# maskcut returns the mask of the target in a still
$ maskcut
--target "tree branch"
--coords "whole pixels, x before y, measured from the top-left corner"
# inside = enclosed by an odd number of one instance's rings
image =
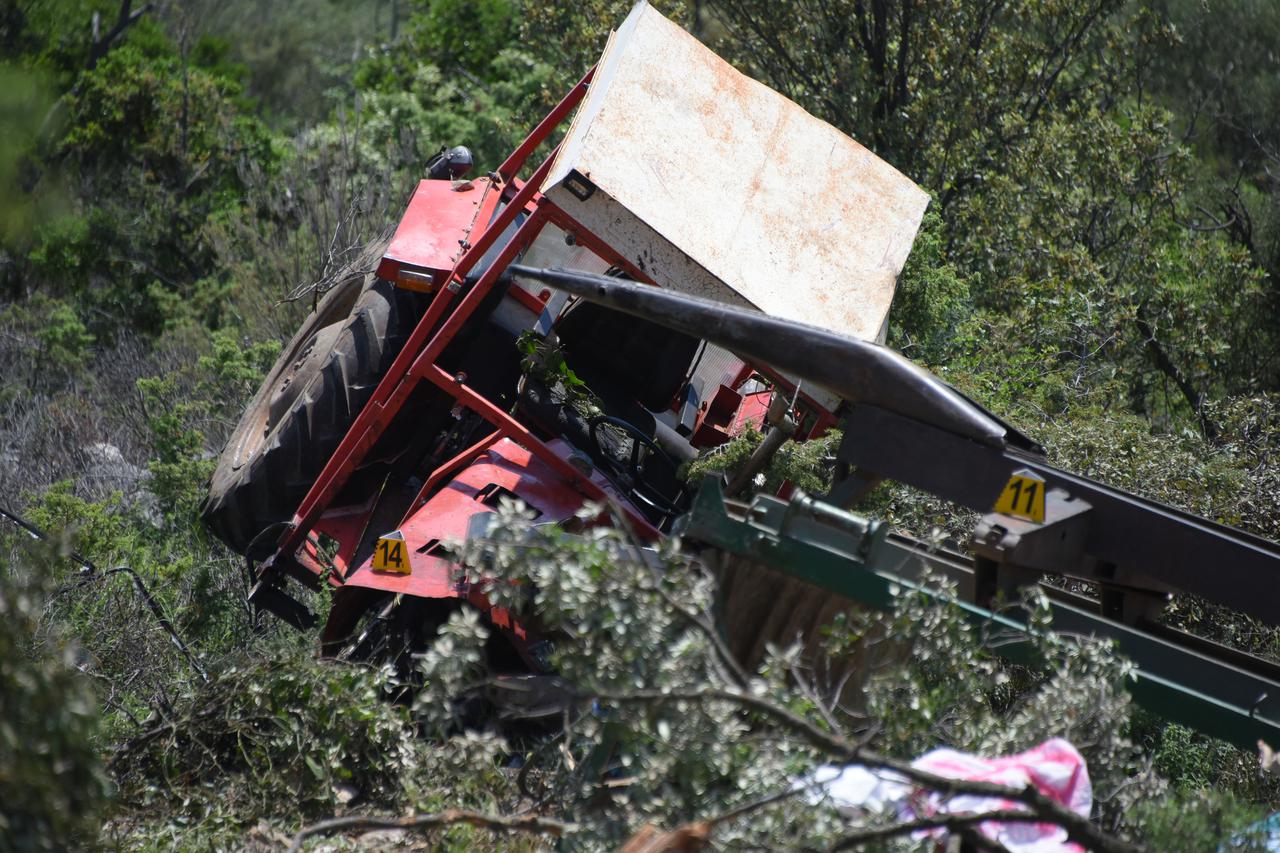
[[[1017,823],[1045,823],[1044,819],[1030,812],[1019,810],[1006,809],[971,815],[940,814],[847,834],[836,841],[830,849],[836,851],[852,849],[872,842],[881,841],[921,831],[944,829],[952,833],[960,833],[986,822]],[[1005,849],[1001,844],[985,837],[984,841],[998,850]]]
[[[70,589],[83,586],[93,580],[105,578],[118,573],[125,573],[129,575],[137,592],[161,627],[169,636],[173,644],[196,673],[207,681],[208,675],[167,616],[141,577],[130,566],[121,566],[102,572],[90,561],[72,550],[65,555],[81,566],[83,579],[60,590],[55,594],[55,598]],[[48,534],[14,513],[0,507],[0,517],[20,527],[32,537],[42,541],[48,541]]]
[[[1172,360],[1156,338],[1152,327],[1146,318],[1147,308],[1145,303],[1140,305],[1135,313],[1134,321],[1148,351],[1152,356],[1157,368],[1175,383],[1200,422],[1202,431],[1206,438],[1213,439],[1217,433],[1216,425],[1211,422],[1203,411],[1204,395],[1197,390],[1181,370]]]
[[[90,71],[94,69],[99,61],[107,55],[116,40],[150,10],[151,4],[147,3],[136,10],[132,10],[132,0],[122,0],[115,25],[102,37],[98,38],[99,18],[96,12],[93,18],[93,37],[88,58],[86,62],[85,70]]]
[[[577,830],[576,824],[535,816],[516,816],[492,815],[457,809],[450,809],[438,813],[406,816],[402,818],[367,816],[352,816],[328,819],[304,827],[294,836],[288,853],[296,853],[307,838],[353,829],[399,829],[418,831],[458,824],[465,824],[498,832],[518,832],[559,837]]]

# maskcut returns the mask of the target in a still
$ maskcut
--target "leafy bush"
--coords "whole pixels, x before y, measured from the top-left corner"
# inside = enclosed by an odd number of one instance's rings
[[[90,349],[95,340],[72,307],[62,300],[37,293],[24,302],[0,310],[0,321],[17,340],[17,345],[26,349],[31,362],[32,384],[38,387],[49,387],[57,384],[60,379],[82,376],[88,365]]]
[[[944,363],[956,329],[973,310],[967,278],[947,259],[942,218],[932,209],[927,211],[899,280],[890,317],[889,344],[915,360],[925,364]]]
[[[293,0],[245,16],[242,3],[150,6],[141,21],[90,62],[93,12],[110,28],[110,3],[56,0],[0,10],[7,135],[0,164],[0,281],[10,302],[0,308],[0,492],[29,495],[33,519],[60,530],[102,568],[131,565],[217,676],[204,686],[140,607],[126,574],[85,577],[65,561],[22,557],[25,575],[63,584],[27,620],[10,673],[43,660],[33,649],[58,649],[55,626],[81,639],[78,666],[96,677],[107,736],[125,743],[159,725],[182,723],[217,745],[209,755],[185,741],[169,765],[155,749],[181,736],[167,729],[117,764],[131,793],[113,824],[131,845],[240,847],[256,817],[292,829],[297,802],[264,761],[306,792],[308,813],[361,806],[512,811],[532,804],[580,822],[566,846],[608,847],[642,821],[677,822],[743,804],[811,767],[818,751],[769,716],[727,701],[571,701],[564,729],[531,742],[460,730],[458,695],[475,687],[486,625],[458,614],[420,660],[422,687],[412,709],[382,703],[385,676],[316,663],[295,646],[283,652],[243,604],[242,564],[201,532],[193,516],[210,460],[275,349],[254,341],[287,338],[303,306],[267,307],[328,274],[393,220],[427,157],[443,144],[468,143],[489,167],[590,64],[631,2],[413,2],[413,20],[385,19],[386,4]],[[1276,130],[1261,93],[1273,89],[1276,18],[1247,4],[1094,4],[961,2],[915,14],[911,3],[875,3],[859,26],[841,3],[801,16],[782,3],[729,0],[661,6],[744,67],[866,143],[935,194],[901,281],[890,340],[1045,443],[1056,463],[1277,539],[1277,251]],[[1106,649],[1045,646],[1049,669],[1041,675],[996,665],[955,615],[905,599],[893,618],[851,617],[830,639],[851,645],[886,636],[884,676],[864,685],[862,712],[882,748],[905,756],[941,741],[983,750],[1010,749],[1054,731],[1080,740],[1109,799],[1103,818],[1157,847],[1210,847],[1276,793],[1246,753],[1140,716],[1126,741],[1122,667]],[[492,555],[507,577],[538,577],[540,599],[509,602],[563,627],[558,660],[577,695],[738,683],[700,624],[716,594],[709,575],[679,562],[643,569],[624,537],[530,535],[517,523]],[[228,751],[198,712],[203,701],[236,724],[295,702],[283,727],[401,762],[394,778],[362,776],[361,801],[336,802],[344,764],[322,745],[275,739],[271,729],[239,728],[251,761]],[[788,801],[744,815],[715,831],[730,842],[829,840],[847,820]],[[963,540],[973,517],[926,495],[885,487],[863,508],[912,531]],[[794,650],[780,649],[747,684],[828,731],[824,698]],[[1184,596],[1168,612],[1175,624],[1275,657],[1277,631]],[[813,493],[825,488],[830,441],[782,447],[762,480],[768,490],[788,479]],[[89,452],[105,443],[150,476],[126,486],[85,477]],[[760,441],[749,433],[697,467],[733,469]],[[434,836],[463,848],[493,841],[485,829],[452,828]],[[75,681],[64,665],[58,678],[19,681],[37,692]],[[373,696],[372,718],[343,720],[342,713]],[[89,724],[76,717],[63,734],[77,743]],[[1146,761],[1172,782],[1162,796]],[[147,801],[167,810],[148,823]],[[1179,49],[1172,23],[1195,50]]]
[[[175,699],[172,712],[150,719],[142,731],[121,745],[114,767],[122,802],[132,809],[164,808],[174,814],[198,815],[215,804],[230,815],[257,815],[284,807],[301,816],[330,812],[343,797],[359,796],[369,802],[386,805],[396,802],[413,761],[412,732],[404,709],[386,700],[383,689],[387,675],[375,669],[316,660],[311,649],[296,642],[275,644],[272,654],[230,660],[206,682],[197,682]]]
[[[56,634],[38,634],[48,587],[43,571],[59,560],[52,547],[31,550],[30,563],[36,572],[23,571],[12,565],[0,564],[0,803],[0,849],[20,851],[62,850],[93,844],[108,791],[97,742],[99,706],[87,679],[75,669],[79,651]]]
[[[588,823],[584,844],[613,843],[648,821],[671,827],[750,803],[784,789],[822,757],[799,727],[785,725],[752,703],[732,701],[733,691],[744,691],[760,703],[789,711],[818,729],[861,739],[890,754],[910,756],[940,743],[986,752],[1014,752],[1056,734],[1074,740],[1087,757],[1108,824],[1133,831],[1125,816],[1128,804],[1163,787],[1124,736],[1130,707],[1123,686],[1128,670],[1104,644],[1062,640],[1046,630],[1035,649],[1047,663],[1046,674],[1010,695],[1008,671],[984,647],[990,641],[956,610],[909,595],[899,600],[896,613],[882,617],[854,609],[830,634],[827,647],[837,655],[871,642],[858,674],[864,699],[853,711],[839,701],[843,686],[828,682],[798,648],[776,648],[758,672],[743,673],[724,655],[712,617],[717,586],[708,573],[665,544],[660,568],[642,558],[626,533],[599,529],[574,537],[545,526],[531,527],[517,506],[503,505],[490,529],[491,541],[460,545],[466,558],[497,578],[487,589],[504,605],[565,633],[553,656],[557,671],[572,687],[573,695],[597,698],[568,720],[574,760],[535,752],[542,782],[559,802],[574,791],[593,806],[568,806],[567,815]],[[717,839],[727,844],[826,845],[851,828],[845,816],[784,802],[726,825]],[[592,753],[625,780],[604,803],[589,798],[598,782],[580,768],[592,766]],[[533,593],[503,580],[527,579]]]

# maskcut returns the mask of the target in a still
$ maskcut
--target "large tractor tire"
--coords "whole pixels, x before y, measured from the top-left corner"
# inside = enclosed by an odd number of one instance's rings
[[[280,532],[266,532],[280,522],[289,520],[402,347],[421,314],[421,297],[368,274],[350,276],[326,293],[281,354],[233,432],[212,475],[201,517],[211,531],[235,550],[258,559],[271,553]]]

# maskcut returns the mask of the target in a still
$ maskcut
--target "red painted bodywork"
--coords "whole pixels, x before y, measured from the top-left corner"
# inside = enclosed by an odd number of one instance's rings
[[[730,427],[731,434],[738,435],[750,427],[758,431],[763,431],[772,391],[761,391],[744,396]]]
[[[433,290],[447,278],[470,243],[472,234],[488,222],[499,200],[499,195],[489,178],[479,178],[473,181],[422,180],[413,194],[377,271],[381,278],[416,289]],[[429,275],[433,283],[430,287],[415,288],[400,275],[403,270]]]
[[[456,565],[441,557],[421,552],[428,544],[464,540],[473,517],[493,512],[493,507],[481,501],[485,487],[498,486],[514,494],[538,513],[538,522],[566,521],[582,507],[583,496],[565,487],[564,478],[550,466],[510,439],[502,439],[492,447],[482,452],[397,528],[405,536],[412,572],[404,575],[374,571],[367,559],[346,578],[346,587],[363,587],[430,598],[469,598],[475,603],[485,602],[482,595],[467,588]],[[547,444],[554,450],[567,455],[570,449],[562,442],[554,441]],[[597,483],[612,493],[612,488],[602,477]],[[614,491],[614,500],[622,500]]]
[[[503,438],[476,452],[468,465],[453,473],[449,481],[397,527],[403,536],[412,571],[407,574],[374,571],[368,558],[345,578],[345,588],[363,588],[430,599],[453,599],[466,603],[487,615],[493,625],[509,635],[515,649],[523,655],[534,634],[503,608],[492,606],[481,585],[469,583],[460,567],[440,554],[448,544],[465,540],[475,518],[494,512],[494,504],[485,502],[489,490],[496,486],[514,495],[538,513],[537,522],[563,522],[572,518],[583,505],[583,495],[567,487],[563,474],[509,438]],[[599,489],[621,504],[625,500],[606,479],[596,473],[591,479]],[[544,445],[558,457],[567,458],[573,448],[556,439]]]
[[[333,507],[323,514],[314,529],[315,533],[326,535],[338,543],[338,551],[332,558],[332,563],[339,576],[344,576],[348,573],[358,547],[367,532],[368,526],[377,501],[377,495],[373,495],[362,504]]]

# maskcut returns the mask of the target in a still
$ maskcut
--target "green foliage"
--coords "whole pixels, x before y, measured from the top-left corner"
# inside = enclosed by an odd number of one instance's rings
[[[1176,199],[1185,181],[1188,154],[1169,138],[1168,115],[1145,107],[1110,116],[1093,110],[1046,125],[1004,156],[1007,170],[985,182],[986,191],[964,201],[955,214],[968,264],[987,268],[975,295],[1000,331],[977,342],[972,354],[989,363],[991,342],[997,341],[1003,353],[1023,351],[1048,367],[1071,373],[1073,385],[1086,391],[1121,377],[1126,396],[1153,417],[1200,416],[1201,396],[1212,391],[1239,391],[1259,379],[1250,372],[1273,346],[1269,332],[1258,324],[1263,306],[1258,276],[1243,252],[1215,234],[1188,234],[1176,222]]]
[[[30,574],[10,564],[0,566],[0,796],[5,804],[0,813],[0,848],[17,851],[51,851],[93,845],[108,792],[96,738],[98,731],[98,705],[86,678],[76,671],[78,649],[55,634],[38,637],[48,588],[41,573]],[[57,562],[53,548],[33,550],[30,563],[43,569]]]
[[[98,464],[109,464],[108,481],[119,483],[115,492],[95,497],[94,488],[68,481],[45,490],[26,511],[36,525],[61,535],[104,573],[82,577],[70,575],[71,566],[57,567],[68,585],[49,613],[79,639],[93,659],[92,671],[112,684],[128,685],[112,693],[110,725],[116,729],[193,675],[187,660],[176,654],[159,625],[144,610],[128,574],[108,574],[117,566],[129,566],[153,591],[162,608],[197,651],[216,657],[243,646],[250,632],[250,616],[243,604],[243,563],[212,542],[196,516],[211,465],[205,433],[211,420],[234,416],[278,347],[274,343],[241,347],[226,333],[215,335],[213,351],[164,376],[139,379],[131,390],[143,404],[141,427],[149,441],[150,460],[145,471],[128,464],[114,447]]]
[[[91,347],[95,340],[72,307],[64,301],[41,294],[36,294],[24,302],[13,304],[0,310],[0,322],[7,326],[10,333],[19,336],[29,348],[32,368],[36,385],[45,386],[55,383],[58,378],[81,375],[86,369]]]
[[[193,519],[204,492],[204,484],[213,471],[214,460],[203,457],[204,436],[200,431],[193,429],[190,422],[205,408],[199,403],[191,402],[178,394],[178,386],[173,378],[138,379],[138,389],[146,409],[153,436],[155,455],[149,465],[151,476],[150,487],[156,494],[166,518],[171,524],[180,519]]]
[[[484,691],[484,648],[491,631],[471,610],[456,611],[417,659],[415,696],[409,705],[387,701],[402,688],[394,668],[375,669],[314,659],[305,638],[230,656],[208,682],[185,681],[165,712],[124,733],[113,770],[120,795],[113,841],[130,846],[222,846],[251,824],[292,832],[306,818],[354,809],[430,812],[455,807],[511,813],[531,795],[542,797],[553,815],[580,825],[567,840],[568,849],[611,849],[646,821],[674,827],[786,789],[826,756],[800,730],[729,700],[656,699],[630,702],[627,695],[742,689],[821,728],[851,735],[874,720],[873,746],[906,757],[939,743],[986,752],[1016,751],[1053,735],[1069,737],[1083,749],[1109,826],[1159,840],[1189,819],[1157,803],[1199,804],[1205,795],[1185,785],[1168,795],[1123,735],[1130,707],[1123,686],[1127,668],[1104,646],[1043,634],[1035,647],[1047,668],[1035,679],[994,663],[984,635],[954,610],[909,594],[882,618],[855,610],[828,634],[833,655],[861,654],[857,702],[835,703],[844,686],[825,679],[797,647],[775,650],[744,686],[729,669],[702,624],[715,611],[716,585],[712,575],[665,547],[659,564],[636,560],[635,544],[623,532],[595,529],[578,536],[530,523],[522,508],[502,504],[488,540],[455,545],[468,563],[482,566],[489,594],[516,613],[560,632],[552,657],[572,695],[616,697],[571,705],[555,725],[565,738],[506,739],[493,732],[459,730],[469,699]],[[716,841],[724,844],[824,845],[868,819],[786,798],[716,827]],[[1214,806],[1194,830],[1220,838],[1245,826],[1258,810]],[[459,829],[435,837],[463,847],[490,843],[485,832]]]
[[[90,559],[108,564],[115,562],[137,541],[128,519],[119,509],[122,496],[118,492],[102,502],[90,501],[76,495],[72,481],[61,481],[50,486],[28,511],[29,519],[38,527],[65,536],[69,545]]]
[[[787,482],[810,495],[821,495],[829,489],[831,481],[831,464],[829,460],[842,437],[841,430],[830,430],[820,438],[802,442],[788,441],[777,450],[751,488],[752,492],[775,493]],[[695,483],[711,473],[730,477],[743,466],[763,439],[763,434],[749,426],[733,439],[705,454],[690,465],[685,479]]]
[[[457,615],[419,663],[425,685],[411,710],[383,703],[384,676],[320,664],[261,640],[242,604],[242,565],[208,540],[194,518],[212,455],[273,357],[300,309],[266,307],[296,287],[321,279],[392,222],[426,159],[443,145],[468,144],[490,169],[593,61],[631,0],[521,4],[502,0],[196,2],[155,6],[92,63],[92,13],[109,30],[120,7],[104,0],[38,0],[0,8],[0,183],[6,194],[0,214],[0,333],[7,371],[0,393],[0,484],[30,493],[32,520],[59,531],[101,567],[134,566],[207,661],[229,654],[211,686],[201,686],[140,608],[125,575],[84,579],[65,561],[29,558],[24,572],[66,582],[44,618],[80,639],[83,667],[98,676],[109,735],[125,742],[158,723],[150,709],[168,707],[189,731],[163,730],[121,775],[129,796],[117,825],[129,845],[237,847],[256,818],[294,829],[297,786],[311,814],[343,807],[333,790],[359,775],[357,806],[524,808],[529,784],[589,827],[568,846],[609,846],[644,819],[670,823],[724,809],[794,779],[817,758],[807,744],[725,704],[606,705],[573,719],[570,736],[543,750],[459,729],[459,693],[474,681],[487,626]],[[1055,464],[1277,539],[1280,356],[1280,216],[1274,51],[1280,18],[1269,3],[971,2],[835,2],[805,9],[759,0],[660,5],[745,68],[853,135],[924,185],[935,197],[899,284],[889,341],[1045,443]],[[1112,819],[1156,849],[1209,849],[1275,796],[1248,755],[1159,722],[1139,719],[1128,746],[1118,664],[1104,648],[1047,648],[1044,675],[996,666],[955,615],[905,599],[893,619],[845,622],[842,642],[867,644],[883,635],[884,673],[861,687],[862,711],[884,722],[878,743],[906,756],[942,741],[981,750],[1013,749],[1062,731],[1086,743]],[[682,566],[659,576],[633,565],[629,543],[605,533],[578,540],[543,530],[525,558],[498,559],[511,577],[536,577],[539,599],[511,602],[566,626],[558,663],[579,689],[724,683],[723,663],[667,600],[709,608],[713,581]],[[730,824],[721,841],[786,846],[828,837],[843,817],[792,802]],[[864,509],[915,532],[964,542],[972,517],[928,496],[887,487]],[[1258,653],[1280,655],[1276,630],[1183,596],[1168,610],[1171,623]],[[782,446],[759,486],[825,490],[831,438]],[[96,491],[82,476],[84,448],[107,440],[149,470],[143,480]],[[779,650],[755,677],[764,693],[821,725],[812,697],[797,692],[795,651]],[[760,441],[750,432],[695,466],[695,472],[734,470]],[[621,744],[606,793],[587,776],[593,749],[608,739]],[[484,831],[459,829],[432,838],[464,848],[496,843]],[[9,667],[42,666],[39,646],[21,638]],[[390,755],[386,776],[332,751],[335,739],[365,760]],[[97,780],[64,815],[96,815]],[[1172,783],[1164,796],[1148,785],[1147,759]],[[64,728],[70,743],[93,728],[79,716]],[[532,768],[519,781],[502,766],[516,755]],[[165,808],[163,820],[145,820],[147,803]]]
[[[248,0],[192,0],[179,9],[172,29],[198,36],[191,50],[191,62],[223,76],[235,79],[244,86],[246,111],[257,112],[274,127],[300,131],[325,120],[333,106],[351,98],[351,72],[365,46],[394,42],[408,15],[408,3],[388,3],[383,0],[278,0],[266,5]]]
[[[486,79],[492,79],[495,71],[493,64],[496,55],[508,47],[515,36],[520,7],[512,0],[427,0],[410,22],[410,41],[425,50],[434,63],[447,70],[457,67]]]
[[[796,647],[775,649],[744,686],[728,668],[698,623],[715,610],[716,584],[710,576],[666,546],[660,572],[639,560],[627,534],[604,529],[573,537],[546,526],[531,527],[521,507],[504,503],[490,527],[490,540],[457,545],[467,563],[483,567],[489,593],[518,613],[565,632],[554,657],[557,670],[579,696],[609,695],[571,723],[574,746],[585,751],[568,769],[535,752],[550,792],[559,783],[590,797],[591,780],[569,770],[590,759],[592,746],[611,742],[630,785],[593,810],[568,813],[588,823],[584,840],[590,847],[647,821],[671,827],[787,787],[822,757],[803,736],[767,715],[749,713],[735,703],[679,698],[702,689],[741,690],[797,714],[822,730],[866,732],[872,746],[897,755],[913,755],[941,743],[990,754],[1022,750],[1050,736],[1065,736],[1084,751],[1106,824],[1133,832],[1132,804],[1162,796],[1163,784],[1145,765],[1140,751],[1125,737],[1131,706],[1124,685],[1130,669],[1107,645],[1053,635],[1043,600],[1031,602],[1039,630],[1031,652],[1044,663],[1035,678],[996,662],[988,645],[1005,640],[970,623],[960,611],[914,594],[901,596],[893,613],[881,616],[854,609],[828,631],[826,646],[837,660],[854,663],[847,681],[840,666],[828,670]],[[716,830],[720,844],[822,845],[859,818],[801,805],[779,805]],[[433,668],[458,656],[458,646],[423,658],[429,683]],[[623,697],[641,692],[672,699],[628,703]],[[752,583],[770,584],[769,574],[758,573]],[[442,700],[433,694],[424,704],[439,709]],[[467,682],[460,674],[450,686]]]
[[[1184,726],[1170,724],[1159,727],[1159,745],[1155,753],[1155,766],[1166,778],[1175,779],[1180,787],[1193,790],[1212,788],[1219,775],[1214,768],[1221,758],[1239,759],[1239,752],[1223,748],[1221,743],[1206,739]]]
[[[38,230],[27,258],[29,276],[53,289],[152,332],[165,323],[165,295],[181,296],[177,306],[206,311],[198,319],[217,326],[222,306],[199,299],[203,280],[213,271],[215,260],[205,229],[209,219],[236,208],[244,191],[240,165],[246,159],[269,165],[274,158],[271,143],[260,123],[236,110],[236,83],[184,62],[162,41],[142,39],[140,29],[132,40],[113,49],[90,71],[85,71],[64,101],[65,129],[53,158],[77,174],[75,212]]]
[[[42,354],[54,365],[64,370],[77,371],[83,369],[87,348],[94,343],[94,337],[88,333],[85,326],[70,306],[57,300],[49,300],[47,316],[42,319],[36,337],[40,342]],[[28,305],[37,309],[42,304],[34,299]]]
[[[569,366],[562,346],[529,330],[521,334],[515,344],[521,355],[521,373],[543,383],[567,404],[579,409],[586,416],[600,413],[602,408],[598,399],[585,383]]]
[[[275,342],[264,342],[244,347],[231,333],[223,331],[211,335],[213,352],[198,359],[193,396],[189,374],[137,379],[137,386],[151,434],[153,455],[148,466],[151,477],[148,487],[155,495],[166,522],[174,529],[185,527],[195,519],[216,461],[206,453],[206,439],[202,424],[211,417],[235,417],[273,362],[281,347]]]
[[[53,99],[49,83],[45,75],[0,61],[0,124],[7,129],[0,141],[0,225],[0,246],[22,244],[29,238],[34,225],[52,215],[63,203],[61,188],[49,180],[38,195],[28,192],[39,177],[39,168],[33,160],[40,138],[53,107]]]
[[[1151,799],[1134,805],[1133,821],[1143,828],[1142,839],[1152,850],[1203,850],[1226,849],[1246,851],[1264,851],[1270,849],[1265,831],[1246,831],[1250,825],[1265,816],[1265,810],[1259,806],[1243,803],[1227,791],[1207,789],[1190,794]]]
[[[727,478],[732,476],[733,472],[745,465],[754,450],[763,441],[763,434],[749,426],[729,441],[702,455],[689,466],[685,479],[691,482],[698,482],[710,475],[720,475]]]
[[[1124,825],[1130,804],[1163,794],[1163,782],[1145,769],[1141,752],[1126,736],[1131,705],[1125,685],[1132,669],[1104,643],[1080,643],[1054,634],[1045,598],[1031,595],[1027,604],[1039,633],[1030,644],[1028,655],[1039,662],[1032,671],[1012,666],[995,658],[990,649],[1007,638],[985,626],[974,626],[958,608],[947,608],[919,594],[903,595],[890,618],[852,610],[827,629],[829,644],[836,649],[860,655],[854,681],[862,680],[858,711],[875,722],[878,743],[895,754],[916,755],[942,744],[987,755],[1021,751],[1052,737],[1062,737],[1075,744],[1085,756],[1104,825]],[[947,585],[933,578],[926,583],[946,592]]]
[[[201,397],[209,398],[215,411],[226,416],[236,415],[243,403],[251,397],[279,355],[282,345],[277,341],[247,342],[226,329],[211,334],[212,354],[199,356],[198,364],[201,374],[197,386]]]
[[[477,77],[460,68],[437,64],[429,44],[414,49],[412,45],[387,49],[370,57],[357,72],[356,81],[361,90],[359,122],[359,154],[361,161],[380,173],[404,170],[417,177],[424,163],[443,146],[466,144],[476,157],[476,173],[497,168],[513,147],[526,135],[551,90],[551,69],[534,56],[515,47],[507,47],[489,58],[485,72]],[[321,131],[330,144],[339,137],[336,126]]]
[[[147,585],[155,588],[166,611],[181,610],[177,623],[183,628],[205,628],[200,639],[216,649],[227,641],[219,632],[228,630],[225,623],[209,626],[211,613],[226,617],[228,601],[199,601],[197,589],[208,585],[207,572],[229,567],[203,564],[208,554],[195,543],[182,544],[162,536],[147,500],[116,492],[97,502],[75,495],[73,483],[66,481],[49,488],[27,512],[32,523],[60,538],[103,573],[122,565],[134,569]],[[131,683],[134,691],[122,691],[116,706],[132,712],[149,699],[148,690],[158,682],[171,687],[192,675],[165,644],[151,617],[141,618],[144,606],[126,576],[93,574],[68,559],[39,566],[47,575],[65,585],[50,612],[79,642],[93,661],[92,671],[110,682]]]
[[[937,364],[945,361],[956,329],[972,311],[968,281],[947,258],[943,232],[943,221],[936,211],[931,210],[926,213],[910,255],[899,279],[890,318],[889,344],[914,359],[925,364]]]
[[[416,767],[411,731],[405,709],[387,701],[382,689],[386,675],[376,670],[319,661],[299,643],[275,645],[272,655],[229,660],[208,682],[196,682],[175,699],[173,713],[138,737],[114,768],[121,799],[128,809],[153,810],[180,824],[186,817],[218,822],[268,814],[281,806],[302,817],[330,812],[340,802],[358,795],[367,803],[389,805],[402,794],[402,782]]]
[[[1251,0],[1206,5],[1192,0],[1172,0],[1165,5],[1170,25],[1177,34],[1176,48],[1158,53],[1152,80],[1154,90],[1188,128],[1188,136],[1214,175],[1229,186],[1242,176],[1255,187],[1275,189],[1265,173],[1269,155],[1280,135],[1280,122],[1267,105],[1275,102],[1280,93],[1277,77],[1280,60],[1272,48],[1280,28],[1280,11],[1273,4]],[[1240,212],[1247,216],[1253,211],[1252,222],[1241,223],[1247,231],[1251,225],[1264,225],[1269,200],[1255,195]],[[1255,248],[1275,247],[1273,226],[1253,236],[1263,238]]]
[[[1232,101],[1222,112],[1236,118],[1257,113],[1221,82],[1237,55],[1234,40],[1222,40],[1223,21],[1250,21],[1248,85],[1264,86],[1273,14],[1252,14],[1249,3],[1234,4],[1224,17],[1187,4],[1172,4],[1169,19],[1141,4],[1027,1],[1004,6],[964,2],[924,8],[903,1],[880,4],[834,3],[805,15],[788,15],[759,0],[725,0],[714,7],[726,30],[718,45],[742,66],[860,139],[934,193],[937,220],[927,223],[902,284],[894,341],[930,363],[1022,361],[1065,376],[1072,393],[1090,392],[1119,378],[1122,404],[1158,421],[1192,422],[1212,433],[1203,411],[1205,398],[1271,386],[1277,378],[1276,302],[1258,273],[1269,254],[1258,245],[1265,204],[1246,202],[1257,183],[1206,194],[1195,177],[1205,169],[1173,131],[1171,114],[1144,96],[1147,87],[1179,92],[1184,121],[1198,117],[1203,106]],[[1215,72],[1174,47],[1174,21],[1197,21],[1213,17]],[[982,335],[968,353],[955,353],[946,338],[968,313],[969,302],[992,313],[980,319]],[[1248,145],[1254,163],[1275,161],[1275,134],[1264,134]],[[1177,79],[1151,72],[1157,63],[1182,68],[1198,66]],[[1252,130],[1270,127],[1261,116],[1244,124]]]

